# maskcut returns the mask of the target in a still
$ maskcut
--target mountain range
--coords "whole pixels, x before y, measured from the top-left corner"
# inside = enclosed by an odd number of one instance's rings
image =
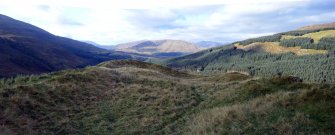
[[[166,54],[187,54],[196,52],[202,50],[202,48],[197,46],[197,45],[184,41],[180,40],[145,40],[141,41],[138,41],[121,44],[115,45],[114,50],[133,53],[146,54],[150,55],[159,54],[163,55]]]
[[[195,43],[191,43],[186,41],[178,40],[171,40],[167,39],[165,40],[146,40],[136,41],[125,43],[114,45],[100,45],[91,41],[87,41],[87,43],[89,43],[98,47],[110,50],[120,51],[128,53],[143,55],[146,55],[147,57],[160,58],[169,58],[176,57],[192,53],[208,48],[215,47],[223,44],[221,43],[210,41],[200,41]]]

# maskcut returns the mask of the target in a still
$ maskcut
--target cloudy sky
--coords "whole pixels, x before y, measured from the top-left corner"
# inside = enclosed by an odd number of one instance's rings
[[[306,25],[331,22],[335,22],[335,0],[28,0],[0,0],[0,13],[32,24],[42,28],[54,34],[84,41],[91,41],[105,45],[110,45],[137,40],[150,39],[179,39],[194,42],[205,40],[221,42],[230,42],[253,37],[291,30]]]

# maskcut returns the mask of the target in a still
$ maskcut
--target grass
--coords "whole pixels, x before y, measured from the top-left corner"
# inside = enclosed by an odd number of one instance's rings
[[[234,44],[234,46],[238,48],[246,51],[250,50],[254,50],[263,51],[274,54],[284,53],[291,52],[295,54],[300,56],[303,55],[325,54],[328,54],[328,51],[326,50],[307,49],[303,49],[299,46],[293,47],[287,47],[281,46],[280,47],[279,42],[257,42],[247,45],[239,45],[239,43]],[[320,40],[321,38],[326,37],[334,37],[335,35],[335,30],[325,30],[323,31],[322,31],[310,33],[300,36],[282,35],[281,40],[288,39],[290,39],[302,37],[308,37],[313,39],[315,44],[317,44]]]
[[[332,121],[335,118],[332,118],[334,106],[334,86],[321,86],[322,88],[304,84],[299,84],[281,83],[285,80],[275,81],[269,81],[264,80],[265,82],[261,83],[258,81],[243,84],[240,89],[237,89],[236,92],[227,91],[219,94],[216,98],[212,98],[210,102],[206,103],[202,106],[207,106],[217,100],[221,103],[206,109],[201,109],[200,112],[190,116],[185,129],[186,134],[331,134],[335,132],[330,129],[335,126]],[[223,96],[227,94],[230,96]]]
[[[321,38],[326,37],[335,37],[335,30],[326,30],[324,31],[317,32],[311,33],[309,33],[302,36],[304,37],[308,37],[314,39],[314,40],[317,44],[319,42]]]
[[[209,76],[194,75],[151,64],[133,61],[114,61],[100,64],[100,65],[78,70],[69,70],[36,76],[24,76],[0,81],[0,131],[9,134],[334,134],[335,85],[305,84],[291,81],[287,78],[260,79],[237,73]]]
[[[301,37],[308,37],[313,39],[315,43],[318,43],[319,42],[321,38],[326,37],[335,37],[335,30],[326,30],[322,31],[316,32],[306,34],[301,36],[297,36],[285,35],[282,36],[281,40],[285,39],[289,39]]]
[[[328,52],[327,50],[323,50],[307,49],[301,49],[301,47],[300,46],[294,47],[287,47],[281,46],[280,47],[279,42],[258,42],[247,45],[241,45],[235,44],[235,48],[236,47],[239,49],[246,50],[244,51],[254,50],[263,51],[274,54],[286,53],[291,52],[295,54],[300,56],[303,55],[323,54],[327,54]]]

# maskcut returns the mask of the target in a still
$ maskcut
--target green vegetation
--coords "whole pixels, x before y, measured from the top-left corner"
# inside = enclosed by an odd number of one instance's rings
[[[170,67],[192,71],[196,71],[202,74],[212,74],[225,73],[229,71],[237,71],[246,72],[257,77],[275,77],[283,75],[286,76],[294,76],[302,78],[304,82],[311,83],[335,83],[335,37],[329,37],[329,35],[335,34],[331,27],[331,29],[314,30],[294,31],[256,38],[246,40],[220,47],[213,48],[189,55],[172,59],[165,61],[165,65]],[[291,50],[283,50],[270,43],[275,43],[285,47],[297,47],[295,48],[288,48]],[[250,46],[249,49],[242,49],[237,47],[236,45]],[[260,43],[262,46],[251,44],[253,43]],[[316,42],[313,38],[316,38],[320,41]],[[313,50],[303,50],[305,49],[315,49]]]
[[[315,48],[316,50],[316,47],[312,47],[313,45],[314,40],[310,38],[304,37],[299,37],[297,38],[285,39],[281,40],[280,45],[283,46],[288,47],[292,47],[301,46],[303,48],[309,49],[313,49]]]
[[[314,43],[314,40],[310,38],[306,37],[296,37],[298,38],[285,39],[281,40],[280,44],[281,46],[290,47],[294,47],[299,46],[304,49],[310,49],[323,50],[327,50],[334,51],[335,49],[335,44],[334,46],[335,41],[335,37],[327,37],[321,38],[319,42],[318,43]]]
[[[335,52],[335,44],[334,46],[335,41],[335,37],[324,37],[323,39],[322,37],[317,45],[317,48],[328,50],[329,50],[333,51],[330,53],[334,54]]]
[[[298,30],[281,33],[284,35],[299,36],[305,35],[305,34],[318,32],[322,31],[331,30],[335,30],[335,28],[321,28],[323,29],[308,30]]]
[[[99,64],[101,65],[75,70],[69,70],[36,76],[24,76],[0,81],[0,132],[7,134],[335,134],[335,109],[335,84],[308,84],[300,83],[299,79],[292,77],[278,77],[271,79],[256,78],[238,73],[220,74],[211,76],[193,75],[156,65],[134,61],[115,61]]]
[[[168,66],[194,71],[200,71],[204,74],[210,74],[225,73],[231,70],[248,72],[250,74],[254,76],[269,77],[275,77],[279,75],[292,76],[296,76],[301,78],[305,81],[303,82],[332,83],[335,81],[335,65],[332,63],[335,63],[335,54],[321,55],[310,55],[298,56],[294,54],[290,53],[276,54],[272,54],[264,52],[244,51],[238,49],[234,49],[233,46],[225,46],[224,49],[213,49],[212,52],[209,51],[202,55],[195,54],[186,56],[179,58],[173,59],[169,61]],[[199,52],[200,54],[204,52]]]
[[[277,34],[269,36],[264,36],[262,37],[249,39],[238,42],[236,42],[242,45],[246,45],[256,42],[279,42],[281,38],[282,34]]]
[[[335,37],[335,30],[325,30],[323,31],[322,31],[310,33],[303,35],[303,37],[307,37],[312,38],[315,42],[319,42],[319,40],[325,37]]]

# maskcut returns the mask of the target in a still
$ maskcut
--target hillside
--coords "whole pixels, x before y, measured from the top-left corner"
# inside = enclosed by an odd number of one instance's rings
[[[127,59],[131,56],[116,52],[98,48],[92,45],[67,38],[56,36],[44,30],[29,24],[11,18],[0,14],[0,77],[8,77],[23,74],[36,74],[71,68],[83,67],[89,65],[94,65],[104,61],[118,59]]]
[[[35,76],[25,76],[0,81],[0,132],[4,134],[331,134],[335,133],[334,117],[335,95],[335,85],[317,84],[312,85],[301,83],[295,78],[287,77],[268,79],[254,78],[250,76],[237,73],[207,76],[193,75],[157,65],[134,61],[112,61],[82,69],[68,70]]]
[[[322,29],[306,30],[291,31],[257,38],[249,39],[237,42],[224,46],[212,48],[189,55],[171,59],[165,62],[165,65],[175,68],[199,72],[205,74],[210,74],[225,73],[231,71],[235,71],[246,72],[251,75],[263,77],[290,76],[294,76],[302,78],[305,82],[314,83],[335,83],[335,30],[333,27],[322,27]],[[329,25],[321,25],[325,26]]]
[[[307,26],[302,27],[297,30],[303,30],[301,31],[306,30],[315,30],[327,28],[335,28],[335,22],[331,22],[333,23],[320,24]]]
[[[223,45],[222,43],[210,41],[198,41],[200,42],[196,42],[195,44],[203,48],[210,48],[218,46]]]
[[[166,55],[168,56],[170,54],[174,56],[179,56],[185,54],[193,53],[202,50],[202,48],[197,46],[197,45],[184,41],[178,40],[144,40],[142,41],[138,41],[127,43],[116,45],[114,49],[118,51],[119,51],[142,54],[153,55]]]
[[[289,47],[281,46],[279,42],[256,42],[248,45],[244,45],[234,44],[234,46],[237,50],[238,49],[245,51],[262,51],[273,54],[292,53],[299,56],[304,55],[323,54],[327,54],[329,53],[328,50],[324,50],[308,49],[302,49],[302,47],[300,46]]]

